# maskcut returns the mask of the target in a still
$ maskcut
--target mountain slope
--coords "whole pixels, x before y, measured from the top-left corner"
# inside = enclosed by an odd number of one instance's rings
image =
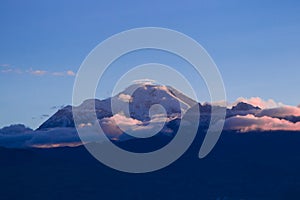
[[[173,88],[164,86],[148,84],[136,84],[127,88],[127,89],[113,97],[104,100],[92,99],[84,101],[81,105],[77,107],[67,106],[57,112],[41,125],[38,129],[39,130],[47,129],[57,127],[75,127],[73,118],[72,109],[78,109],[82,113],[82,117],[87,116],[92,112],[96,111],[97,119],[99,120],[113,116],[111,106],[111,102],[115,102],[115,113],[125,113],[125,107],[129,105],[130,117],[142,121],[149,121],[149,110],[153,105],[158,104],[162,105],[166,111],[167,117],[180,117],[181,113],[186,111],[194,104],[196,104],[196,102]],[[86,123],[88,123],[88,119],[87,117]]]
[[[179,119],[179,122],[173,122],[172,128],[175,124],[179,125],[182,114],[198,104],[201,116],[200,127],[206,127],[209,123],[211,115],[211,110],[212,106],[209,104],[202,105],[193,100],[174,88],[168,86],[164,86],[151,84],[134,84],[125,89],[124,91],[117,94],[116,96],[102,100],[92,99],[85,100],[82,104],[76,107],[67,106],[59,110],[41,125],[37,130],[44,130],[61,127],[69,127],[74,128],[75,126],[73,116],[72,109],[77,109],[80,113],[80,117],[83,124],[93,123],[90,118],[91,113],[96,112],[97,119],[100,121],[114,116],[114,114],[120,114],[132,119],[141,121],[141,123],[148,122],[150,121],[149,111],[152,106],[156,104],[159,104],[164,107],[169,122],[175,119]],[[226,117],[228,118],[239,115],[244,115],[253,114],[255,115],[261,111],[260,107],[255,107],[242,101],[231,109],[227,109]],[[112,112],[111,103],[112,101],[114,104],[114,109]],[[128,115],[125,114],[127,106],[129,111]]]

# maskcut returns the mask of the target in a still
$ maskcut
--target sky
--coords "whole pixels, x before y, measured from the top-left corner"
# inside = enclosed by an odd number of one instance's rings
[[[260,97],[266,100],[270,99],[290,105],[300,105],[299,84],[300,66],[300,2],[294,1],[179,1],[84,1],[9,1],[3,0],[0,4],[0,22],[1,26],[0,37],[0,90],[1,94],[0,103],[0,127],[11,124],[23,123],[32,128],[36,128],[59,108],[72,102],[72,91],[76,73],[84,59],[94,47],[107,38],[122,31],[134,28],[152,26],[173,29],[181,32],[191,37],[201,44],[211,56],[221,72],[224,82],[228,101],[234,101],[238,98]],[[162,55],[157,52],[149,52],[145,52],[120,59],[106,75],[106,81],[119,76],[121,72],[120,68],[148,62],[165,62],[183,69],[184,63],[169,55]],[[99,93],[99,98],[106,98],[110,91],[108,89]],[[193,72],[184,69],[188,74]],[[207,100],[204,94],[202,101]]]

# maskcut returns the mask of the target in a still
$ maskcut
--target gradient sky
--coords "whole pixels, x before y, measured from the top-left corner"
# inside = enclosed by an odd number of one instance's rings
[[[299,95],[300,75],[300,1],[183,1],[179,2],[171,1],[151,1],[147,3],[140,1],[57,1],[8,1],[3,0],[0,4],[0,21],[1,27],[0,36],[0,89],[1,93],[0,104],[1,111],[0,118],[0,127],[11,124],[22,123],[35,128],[57,110],[57,107],[71,103],[73,83],[75,77],[72,73],[77,71],[82,61],[97,44],[112,35],[125,30],[138,27],[153,26],[169,28],[185,33],[199,42],[209,53],[217,65],[223,77],[229,101],[233,101],[239,97],[247,97],[258,96],[264,99],[270,99],[292,105],[298,105],[300,101]],[[153,57],[155,62],[171,60],[169,56],[152,56],[158,54],[151,52],[148,57],[145,53],[140,57],[140,64],[150,61]],[[136,63],[127,58],[121,64],[129,66]],[[109,72],[107,76],[120,72],[116,70]],[[110,91],[101,91],[104,98]],[[177,63],[172,59],[171,64]]]

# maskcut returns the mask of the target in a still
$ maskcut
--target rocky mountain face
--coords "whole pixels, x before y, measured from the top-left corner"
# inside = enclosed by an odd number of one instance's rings
[[[238,115],[244,116],[250,114],[256,115],[257,114],[261,111],[261,108],[253,106],[253,105],[242,102],[239,102],[235,107],[234,105],[231,109],[227,109],[227,114],[226,116],[227,118]]]

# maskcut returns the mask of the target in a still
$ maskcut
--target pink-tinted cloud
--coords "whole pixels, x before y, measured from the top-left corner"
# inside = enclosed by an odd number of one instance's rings
[[[141,125],[142,123],[142,122],[136,119],[126,117],[126,116],[120,114],[116,114],[112,117],[108,119],[115,121],[113,122],[116,124],[122,126],[127,126],[129,127],[135,125]]]
[[[142,122],[138,120],[126,117],[126,116],[119,114],[117,114],[109,118],[105,118],[100,121],[101,128],[102,128],[106,135],[107,135],[111,138],[118,138],[123,132],[120,128],[119,126],[121,126],[124,131],[125,128],[125,131],[136,125],[138,125],[142,124]]]
[[[46,149],[51,148],[66,147],[74,147],[81,146],[82,144],[82,142],[70,142],[66,143],[57,143],[53,144],[55,143],[43,144],[35,144],[31,145],[31,147],[38,148]]]
[[[121,114],[115,114],[115,115],[109,118],[105,118],[100,121],[101,126],[104,132],[108,135],[117,138],[122,134],[125,132],[126,133],[130,135],[135,135],[139,137],[149,137],[161,131],[165,132],[168,131],[166,127],[164,127],[165,122],[169,120],[171,120],[162,115],[158,115],[152,116],[153,118],[147,123],[128,117],[125,116]]]
[[[237,116],[229,118],[226,120],[224,128],[226,130],[237,130],[242,132],[255,131],[274,131],[278,130],[291,131],[300,131],[300,122],[294,123],[291,122],[283,119],[281,120],[277,118],[273,118],[268,116],[258,117],[257,117],[253,115],[248,115],[244,116]]]
[[[75,76],[76,75],[75,72],[71,71],[73,70],[69,70],[65,73],[69,76]]]
[[[118,97],[121,101],[128,103],[132,100],[132,96],[129,96],[131,95],[121,93]]]
[[[238,102],[242,102],[250,104],[254,106],[257,106],[261,108],[262,109],[273,108],[282,106],[285,105],[280,102],[279,103],[274,101],[273,99],[265,100],[264,100],[259,97],[252,97],[248,99],[243,97],[239,97],[241,98],[238,98],[235,104],[240,103]]]
[[[262,110],[257,116],[261,117],[262,116],[278,117],[293,116],[300,116],[300,109],[299,107],[287,106],[282,106],[282,107],[267,109]]]
[[[110,122],[103,121],[102,120],[101,127],[103,131],[110,139],[115,139],[113,138],[117,139],[121,134],[122,136],[123,131],[115,124]]]

